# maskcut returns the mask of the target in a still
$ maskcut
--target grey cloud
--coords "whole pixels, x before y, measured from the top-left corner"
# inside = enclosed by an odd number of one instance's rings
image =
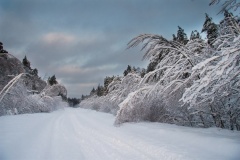
[[[26,55],[31,62],[33,68],[38,68],[40,75],[44,76],[46,72],[49,76],[56,73],[57,78],[63,82],[68,88],[70,95],[78,97],[92,88],[91,84],[97,85],[98,83],[102,83],[105,76],[116,75],[121,75],[128,64],[141,67],[146,65],[147,61],[141,61],[143,53],[137,48],[125,51],[126,45],[130,39],[142,33],[147,33],[160,34],[167,38],[171,38],[172,34],[177,32],[177,25],[181,26],[188,33],[196,29],[200,30],[205,17],[204,13],[206,12],[218,21],[220,16],[215,16],[220,6],[208,7],[209,0],[194,1],[188,0],[171,0],[167,1],[151,0],[106,0],[102,1],[96,0],[40,0],[1,0],[0,5],[0,39],[4,44],[4,48],[21,59]],[[67,70],[68,66],[73,66],[72,70]]]

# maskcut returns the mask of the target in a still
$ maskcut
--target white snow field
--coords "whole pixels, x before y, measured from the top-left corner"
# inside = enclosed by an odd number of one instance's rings
[[[81,109],[66,108],[62,110],[49,113],[30,114],[11,116],[6,116],[0,117],[0,160],[146,160],[150,159],[157,160],[240,160],[240,132],[219,129],[215,128],[205,129],[184,127],[173,125],[157,123],[126,123],[119,127],[113,126],[114,116],[110,114],[102,113],[91,110]]]

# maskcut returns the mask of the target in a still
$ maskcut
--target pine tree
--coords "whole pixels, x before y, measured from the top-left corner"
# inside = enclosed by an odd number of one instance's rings
[[[206,16],[205,20],[202,30],[202,32],[206,32],[207,33],[208,43],[211,47],[213,43],[218,36],[218,27],[213,21],[212,23],[212,18],[209,17],[207,13],[205,14]]]
[[[82,93],[81,100],[84,100],[85,98],[85,97]]]
[[[221,21],[219,26],[220,30],[220,34],[222,35],[231,34],[236,36],[239,35],[240,31],[240,26],[239,28],[238,22],[234,17],[234,16],[230,11],[229,13],[226,9],[224,12],[224,19]]]
[[[103,96],[104,94],[104,87],[99,84],[97,89],[96,92],[97,92],[97,96]]]
[[[137,70],[135,66],[133,66],[131,71],[133,71],[135,73]]]
[[[123,76],[125,76],[132,71],[132,67],[129,65],[128,65],[126,70],[125,70],[123,74],[125,75]]]
[[[175,34],[171,35],[173,36],[173,41],[177,41],[177,38]]]
[[[4,43],[0,42],[0,53],[7,53],[9,52],[3,49],[3,44]]]
[[[90,95],[94,95],[96,91],[94,87],[93,87],[92,91],[91,89]]]
[[[28,68],[31,69],[30,64],[30,63],[27,58],[26,55],[25,56],[22,62],[23,65]]]
[[[0,51],[3,50],[3,44],[4,43],[0,42]]]
[[[59,84],[58,83],[56,79],[55,75],[53,75],[53,76],[48,78],[48,82],[51,86],[55,84]]]
[[[199,39],[201,38],[199,32],[196,30],[195,30],[191,32],[190,40]]]
[[[79,104],[81,100],[76,98],[67,98],[67,103],[68,101],[69,106],[73,107]]]
[[[37,76],[38,74],[38,70],[36,68],[32,70],[32,74]]]
[[[153,61],[149,63],[147,67],[147,71],[146,72],[148,73],[155,70],[156,67],[158,63],[157,61]]]
[[[178,25],[178,30],[176,40],[177,38],[177,41],[183,44],[187,44],[188,40],[187,36],[183,29],[179,26]]]
[[[104,87],[106,91],[108,86],[111,82],[112,82],[115,77],[116,76],[109,77],[107,76],[104,80]]]

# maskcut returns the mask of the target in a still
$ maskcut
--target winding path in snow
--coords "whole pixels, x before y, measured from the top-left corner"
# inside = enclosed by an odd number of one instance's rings
[[[84,109],[79,109],[66,108],[62,110],[49,113],[29,114],[13,116],[6,116],[0,117],[0,160],[146,160],[150,159],[157,160],[190,160],[199,159],[206,160],[210,159],[225,160],[229,160],[240,159],[240,132],[233,132],[226,130],[220,130],[215,128],[207,129],[202,129],[183,127],[172,125],[156,123],[130,123],[117,127],[113,126],[114,116],[112,115]]]

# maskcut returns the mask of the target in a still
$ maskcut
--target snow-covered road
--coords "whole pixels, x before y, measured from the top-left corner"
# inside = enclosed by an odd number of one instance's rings
[[[207,160],[230,160],[240,160],[240,132],[233,132],[226,130],[220,130],[215,128],[207,129],[201,129],[182,127],[173,125],[154,123],[133,123],[125,124],[120,127],[113,127],[114,116],[112,115],[84,109],[77,109],[67,108],[63,110],[51,113],[33,114],[29,114],[13,116],[6,116],[0,117],[0,160],[86,160],[145,160],[149,159],[162,160],[173,160],[177,159],[190,160],[198,159]]]

